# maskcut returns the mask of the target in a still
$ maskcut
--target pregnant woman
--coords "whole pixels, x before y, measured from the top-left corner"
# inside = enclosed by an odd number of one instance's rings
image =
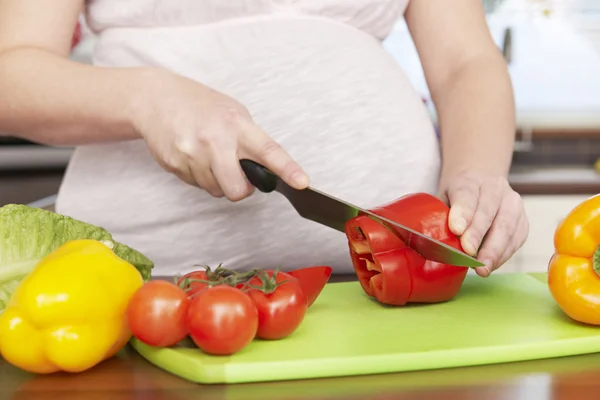
[[[298,189],[310,185],[366,208],[376,206],[411,192],[423,191],[438,195],[451,205],[450,225],[467,251],[487,264],[476,271],[484,277],[507,260],[526,240],[528,224],[520,197],[507,183],[515,130],[512,91],[504,60],[490,37],[480,0],[118,0],[0,0],[0,131],[48,145],[77,146],[58,196],[57,211],[109,229],[115,238],[142,251],[156,263],[155,274],[171,275],[192,269],[195,263],[241,268],[330,264],[337,273],[352,270],[344,234],[301,218],[282,195],[253,192],[238,164],[243,157],[265,165]],[[426,109],[403,72],[380,43],[404,15],[418,51],[439,117],[441,140],[437,138]],[[78,64],[67,59],[73,33],[80,12],[98,37],[91,65]]]

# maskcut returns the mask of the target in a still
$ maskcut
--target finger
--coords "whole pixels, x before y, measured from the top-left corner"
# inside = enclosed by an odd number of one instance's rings
[[[475,272],[481,277],[488,277],[491,273],[491,271],[485,266],[481,267],[477,267],[475,268]]]
[[[235,149],[226,150],[221,148],[220,152],[213,152],[211,158],[211,168],[214,176],[218,184],[227,198],[231,201],[239,201],[251,195],[254,187],[248,182],[242,169]]]
[[[515,199],[514,195],[505,197],[495,218],[491,225],[485,240],[479,252],[478,259],[485,264],[487,269],[490,273],[495,269],[511,242],[516,231],[521,212],[519,205],[520,198]]]
[[[517,228],[515,233],[512,238],[511,243],[507,248],[505,252],[498,263],[495,269],[499,268],[511,258],[522,246],[525,242],[528,236],[529,226],[527,218],[523,211],[517,223]]]
[[[241,140],[242,153],[249,158],[262,164],[284,180],[288,184],[297,189],[303,189],[307,187],[309,183],[309,179],[306,173],[302,169],[280,145],[269,137],[264,131],[254,125],[245,128],[247,133]]]
[[[465,251],[469,254],[476,254],[486,233],[489,229],[500,207],[502,200],[502,195],[505,189],[503,183],[492,180],[488,180],[481,186],[478,204],[471,222],[461,238],[461,243]]]
[[[500,268],[518,251],[522,244],[522,243],[518,245],[519,241],[511,240],[509,244],[505,250],[503,255],[501,256],[499,261],[493,266],[491,270],[488,274],[488,276],[494,271]],[[521,223],[520,221],[517,225],[519,227]],[[522,228],[517,228],[517,233],[520,229]],[[523,220],[520,217],[519,221]]]
[[[450,205],[449,219],[448,221],[450,230],[456,235],[461,236],[465,231],[471,222],[477,207],[479,196],[479,182],[474,179],[464,176],[458,183],[448,188],[447,194]],[[476,254],[468,252],[465,248],[468,254],[472,255]]]
[[[224,196],[223,191],[215,178],[211,169],[209,157],[207,156],[203,156],[189,160],[191,172],[197,185],[214,197],[220,198]]]
[[[197,187],[198,185],[192,173],[188,163],[182,158],[177,159],[173,159],[168,162],[164,160],[152,151],[151,153],[160,167],[176,176],[181,180],[189,185]]]
[[[191,186],[198,187],[200,186],[192,174],[191,170],[187,169],[188,170],[184,172],[180,170],[173,171],[171,172],[181,180]]]
[[[514,240],[510,240],[508,245],[505,250],[503,254],[498,261],[493,267],[491,271],[492,272],[498,269],[504,265],[516,252],[520,246],[518,246]],[[517,227],[519,227],[521,222],[521,218],[519,218],[519,222],[517,223]],[[519,228],[517,228],[518,232]]]

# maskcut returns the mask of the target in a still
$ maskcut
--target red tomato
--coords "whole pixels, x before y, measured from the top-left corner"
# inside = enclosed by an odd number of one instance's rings
[[[141,341],[151,346],[164,347],[173,346],[185,338],[188,333],[185,321],[190,301],[184,291],[172,283],[161,280],[147,282],[130,299],[126,312],[127,322],[132,334]]]
[[[183,288],[186,292],[189,297],[193,296],[208,286],[208,284],[200,281],[208,281],[206,271],[201,271],[194,271],[186,274],[179,278],[177,282],[178,286],[182,287],[184,280],[190,280],[190,281],[186,288]]]
[[[306,293],[304,293],[298,280],[289,274],[279,271],[273,280],[274,271],[266,271],[268,275],[269,279],[266,285],[262,282],[261,278],[257,276],[251,279],[250,284],[254,286],[264,286],[266,290],[262,290],[253,288],[247,292],[254,302],[258,311],[258,328],[257,337],[264,339],[280,339],[288,336],[296,330],[303,320],[308,306]],[[276,288],[272,287],[277,284]]]
[[[230,355],[243,349],[255,338],[258,327],[258,314],[255,305],[247,294],[234,287],[227,285],[219,285],[202,290],[192,299],[187,316],[187,324],[190,336],[194,342],[200,349],[209,354],[220,355]]]
[[[302,289],[307,297],[308,308],[310,307],[316,300],[328,281],[332,273],[332,268],[328,266],[313,266],[288,272],[286,273],[296,278],[299,282]]]
[[[177,284],[188,293],[188,296],[192,297],[207,287],[219,284],[227,284],[231,285],[231,283],[227,281],[228,272],[219,266],[214,270],[209,268],[190,272],[178,279]],[[235,285],[239,288],[242,285]]]

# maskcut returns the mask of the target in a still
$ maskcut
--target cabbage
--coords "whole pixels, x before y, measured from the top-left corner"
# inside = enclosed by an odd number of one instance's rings
[[[24,205],[8,204],[0,208],[0,312],[4,309],[11,295],[23,278],[30,273],[40,260],[68,241],[80,239],[92,239],[102,241],[111,247],[116,255],[135,266],[141,274],[145,281],[149,281],[154,263],[137,251],[114,241],[110,233],[102,228],[76,220],[72,218],[49,211]]]

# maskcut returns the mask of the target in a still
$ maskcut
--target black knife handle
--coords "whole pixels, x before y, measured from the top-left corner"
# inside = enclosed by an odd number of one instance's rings
[[[253,161],[246,159],[242,159],[240,162],[241,167],[249,181],[253,185],[262,192],[269,193],[275,190],[277,185],[277,179],[276,175],[265,167]]]

